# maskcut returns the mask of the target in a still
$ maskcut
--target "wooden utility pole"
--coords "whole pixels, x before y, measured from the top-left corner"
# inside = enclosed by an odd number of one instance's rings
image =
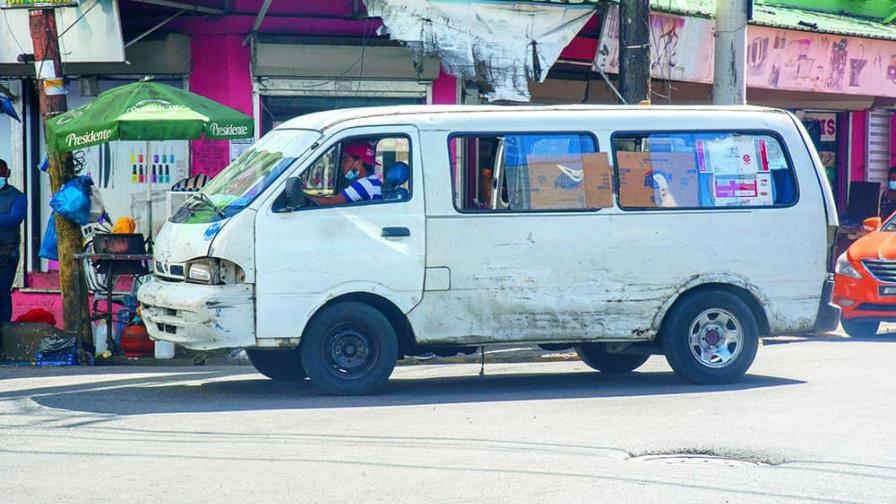
[[[620,54],[619,75],[620,93],[628,104],[637,104],[645,100],[650,101],[650,52],[649,29],[649,0],[621,0],[619,7]]]
[[[716,1],[716,18],[715,49],[713,95],[713,103],[717,105],[741,105],[746,103],[746,84],[745,80],[746,48],[746,36],[749,0]]]
[[[34,50],[35,66],[38,71],[37,76],[40,108],[45,124],[50,119],[67,110],[67,101],[64,92],[61,57],[59,51],[55,15],[52,9],[29,10],[30,29]],[[75,335],[92,346],[89,326],[88,301],[86,285],[75,269],[74,255],[83,251],[82,235],[79,225],[56,214],[55,221],[58,243],[60,288],[62,293],[64,326],[67,333]],[[48,152],[49,162],[48,171],[52,193],[57,192],[63,184],[75,176],[71,153],[60,153]]]

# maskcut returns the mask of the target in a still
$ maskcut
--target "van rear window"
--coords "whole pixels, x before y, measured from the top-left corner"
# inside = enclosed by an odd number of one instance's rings
[[[745,207],[771,207],[792,205],[797,200],[797,186],[790,161],[778,138],[772,134],[727,132],[670,132],[642,134],[618,134],[613,136],[613,144],[620,206],[630,209],[670,208]]]

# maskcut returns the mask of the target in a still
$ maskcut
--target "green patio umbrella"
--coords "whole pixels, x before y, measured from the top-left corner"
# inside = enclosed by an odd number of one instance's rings
[[[254,137],[254,123],[252,117],[199,95],[149,80],[144,80],[114,88],[100,94],[91,102],[50,119],[46,124],[47,147],[49,152],[69,152],[116,140],[147,141],[146,152],[149,157],[149,141],[211,139],[236,139]],[[152,184],[147,182],[147,205],[148,237],[152,236]]]
[[[156,82],[145,80],[117,87],[102,93],[89,103],[48,120],[46,127],[48,150],[55,152],[68,152],[115,140],[145,141],[248,138],[254,136],[254,123],[251,117],[199,95]]]

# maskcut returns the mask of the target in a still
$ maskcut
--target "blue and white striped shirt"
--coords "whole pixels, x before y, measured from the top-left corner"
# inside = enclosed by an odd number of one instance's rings
[[[382,191],[381,184],[378,175],[374,174],[355,181],[348,187],[341,192],[346,201],[352,203],[360,201],[382,199]]]

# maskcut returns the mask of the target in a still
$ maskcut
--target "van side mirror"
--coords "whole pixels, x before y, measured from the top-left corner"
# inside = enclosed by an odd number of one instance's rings
[[[881,227],[882,221],[880,217],[871,217],[863,220],[863,230],[867,232],[876,231]]]
[[[304,196],[300,179],[297,177],[291,177],[286,180],[285,189],[285,204],[286,210],[290,211],[302,207],[304,203]]]

